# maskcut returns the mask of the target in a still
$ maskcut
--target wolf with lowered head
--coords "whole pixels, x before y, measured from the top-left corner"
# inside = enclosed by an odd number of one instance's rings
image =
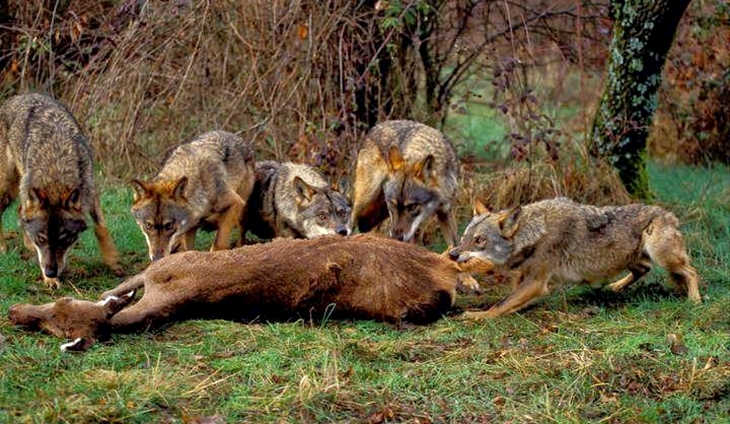
[[[667,270],[673,283],[695,303],[701,302],[698,274],[691,265],[678,225],[678,219],[670,212],[659,207],[641,204],[599,207],[577,203],[567,198],[554,198],[498,212],[490,212],[480,203],[475,203],[475,215],[465,230],[460,244],[449,252],[451,257],[462,264],[463,269],[483,272],[494,268],[511,273],[513,289],[509,295],[486,311],[468,313],[467,317],[475,319],[495,317],[519,310],[548,293],[551,280],[595,283],[627,271],[627,275],[609,284],[608,288],[614,291],[622,290],[649,272],[653,261]]]
[[[406,120],[393,120],[378,124],[370,130],[358,155],[355,169],[352,220],[362,232],[368,232],[390,216],[389,236],[405,242],[412,241],[417,230],[424,221],[435,214],[438,220],[444,240],[453,247],[457,240],[457,227],[452,207],[457,192],[459,168],[456,152],[450,141],[438,130],[417,122]]]
[[[351,233],[350,214],[351,209],[346,198],[326,181],[323,175],[310,165],[287,162],[263,161],[256,164],[256,183],[251,199],[251,206],[248,211],[249,230],[260,239],[271,239],[277,237],[312,238],[319,236],[337,234],[346,236]]]
[[[44,282],[50,287],[59,287],[58,276],[66,269],[68,253],[86,227],[87,216],[91,217],[103,260],[114,272],[121,273],[117,251],[105,223],[93,176],[93,154],[91,145],[82,132],[79,125],[67,108],[57,101],[43,94],[21,94],[13,97],[6,101],[0,109],[0,150],[5,154],[0,163],[0,215],[17,196],[20,200],[19,219],[25,244],[30,249],[36,251]],[[5,251],[6,245],[0,223],[0,250]]]
[[[150,181],[132,180],[134,195],[132,214],[146,238],[150,260],[154,261],[178,251],[185,251],[194,249],[196,233],[199,228],[214,228],[218,230],[210,250],[229,249],[231,232],[239,227],[242,240],[245,229],[245,210],[254,185],[254,151],[252,143],[226,131],[213,131],[202,134],[188,143],[177,146],[156,176]]]

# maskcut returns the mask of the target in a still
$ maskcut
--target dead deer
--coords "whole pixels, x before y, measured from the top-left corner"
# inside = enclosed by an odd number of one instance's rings
[[[439,319],[453,304],[458,264],[416,245],[400,242],[382,236],[359,235],[351,237],[328,236],[312,239],[278,239],[270,243],[246,246],[237,249],[211,252],[192,251],[167,256],[153,263],[144,271],[128,279],[117,287],[102,294],[102,300],[97,302],[65,298],[43,305],[17,304],[10,309],[9,316],[12,323],[74,340],[61,346],[63,350],[86,350],[97,340],[113,333],[145,330],[170,322],[194,318],[215,318],[246,321],[258,318],[280,320],[300,317],[306,319],[323,317],[369,319],[387,322],[423,324]],[[139,301],[131,305],[136,291],[143,287],[145,292]]]

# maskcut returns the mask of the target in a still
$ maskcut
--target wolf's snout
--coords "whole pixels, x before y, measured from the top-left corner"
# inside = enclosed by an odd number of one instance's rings
[[[453,248],[448,252],[449,256],[452,260],[457,261],[459,258],[461,253],[457,248]]]
[[[399,241],[404,242],[411,242],[413,239],[413,237],[409,237],[407,233],[403,231],[395,229],[391,234],[393,235],[391,237]]]
[[[58,274],[58,270],[57,266],[50,265],[43,268],[44,276],[48,278],[57,278]]]
[[[348,229],[345,227],[341,227],[336,230],[336,231],[338,235],[344,236],[348,236],[349,234]]]

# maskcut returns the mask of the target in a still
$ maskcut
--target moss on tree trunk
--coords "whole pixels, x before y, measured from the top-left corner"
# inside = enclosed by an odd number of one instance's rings
[[[617,171],[628,191],[637,198],[648,199],[652,197],[648,184],[646,165],[646,142],[649,128],[655,110],[663,65],[681,17],[691,0],[611,0],[611,15],[614,20],[613,35],[609,52],[609,64],[605,88],[595,116],[591,133],[592,153],[607,160]]]

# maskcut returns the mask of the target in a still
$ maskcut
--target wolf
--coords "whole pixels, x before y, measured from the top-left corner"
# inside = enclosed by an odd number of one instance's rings
[[[243,239],[247,204],[255,183],[254,165],[254,149],[252,143],[226,131],[212,131],[203,134],[189,142],[178,146],[171,154],[158,174],[151,181],[131,180],[134,196],[131,211],[147,242],[149,258],[152,262],[178,251],[193,250],[198,228],[214,228],[218,230],[210,250],[229,249],[231,233],[239,227]]]
[[[405,244],[382,236],[362,235],[343,237],[334,235],[307,239],[278,238],[271,242],[244,246],[236,249],[211,252],[185,252],[165,257],[153,263],[145,270],[103,294],[98,302],[65,298],[43,305],[18,304],[10,308],[8,315],[13,324],[47,332],[74,340],[62,346],[65,350],[86,350],[96,340],[117,332],[144,331],[170,322],[196,318],[209,318],[238,320],[269,319],[273,320],[335,318],[369,319],[397,324],[425,324],[437,320],[452,307],[455,294],[455,280],[460,267],[446,256],[436,254],[414,244]],[[144,286],[142,299],[130,306],[136,291]]]
[[[348,200],[341,193],[330,186],[322,175],[310,165],[287,162],[262,161],[256,163],[256,181],[251,200],[247,219],[251,233],[262,239],[271,239],[277,237],[311,238],[323,235],[340,235],[347,236],[351,234],[350,209]]]
[[[452,247],[457,243],[457,225],[452,209],[458,186],[459,166],[455,149],[451,142],[438,130],[417,122],[406,120],[394,120],[381,123],[370,130],[357,157],[354,178],[352,221],[363,232],[370,231],[389,216],[390,220],[389,235],[393,238],[408,242],[412,241],[418,228],[426,219],[435,214],[438,220],[444,240]]]
[[[463,264],[462,269],[485,273],[492,269],[506,271],[512,275],[513,290],[508,296],[487,310],[468,314],[468,318],[478,319],[495,317],[519,310],[548,293],[550,280],[596,283],[627,270],[629,274],[607,285],[610,290],[618,291],[628,286],[649,272],[653,261],[668,270],[673,283],[688,295],[689,299],[698,304],[701,300],[698,275],[691,265],[675,215],[661,207],[642,204],[599,207],[577,203],[567,198],[554,198],[498,212],[490,212],[480,202],[475,202],[474,216],[466,228],[459,244],[448,252],[452,259]]]
[[[59,286],[59,276],[67,266],[68,253],[87,226],[87,216],[91,217],[103,260],[114,272],[121,273],[118,253],[106,226],[93,176],[93,154],[91,145],[75,119],[65,106],[44,94],[33,93],[17,95],[6,101],[0,108],[0,149],[5,155],[0,161],[0,216],[15,198],[19,197],[19,221],[25,245],[36,252],[44,282],[48,286],[54,288]],[[0,222],[0,251],[7,250]]]

